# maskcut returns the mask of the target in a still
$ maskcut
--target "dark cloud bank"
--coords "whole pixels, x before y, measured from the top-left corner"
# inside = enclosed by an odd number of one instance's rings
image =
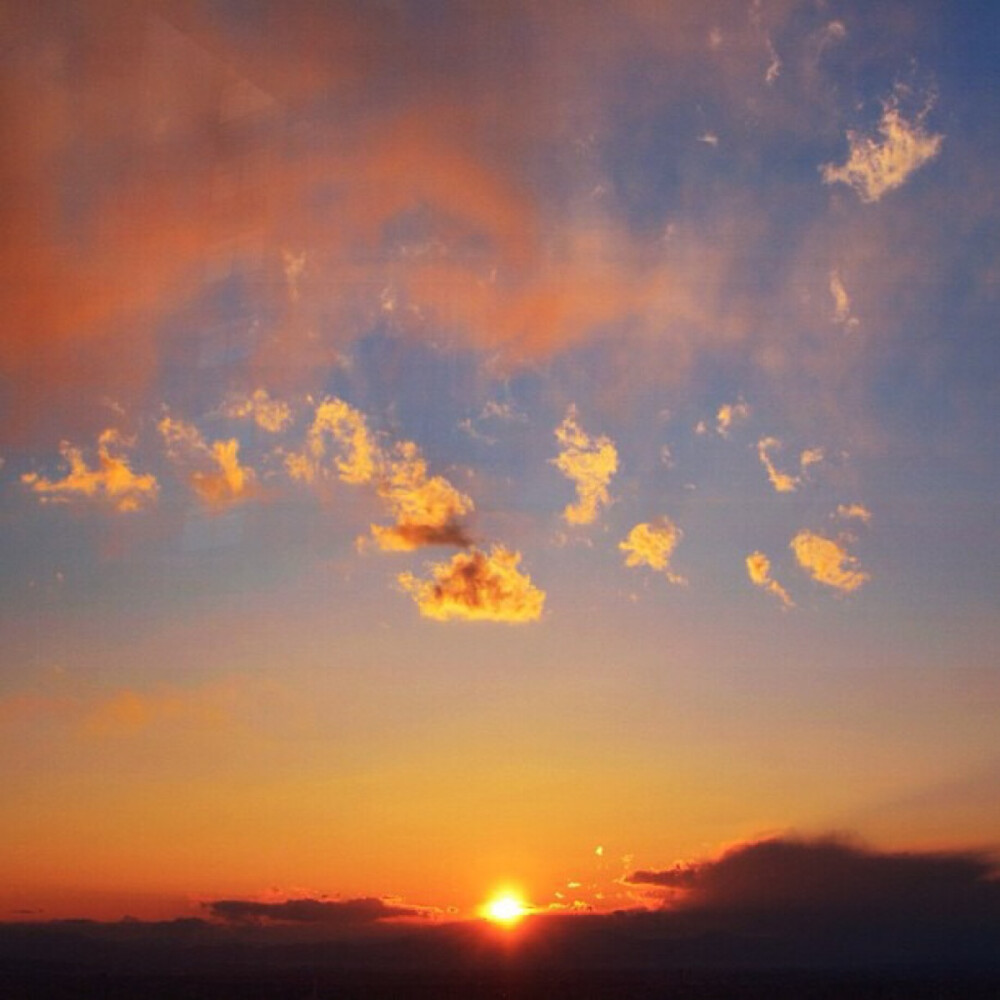
[[[975,852],[882,854],[839,839],[799,840],[783,838],[743,844],[704,864],[633,873],[628,882],[663,899],[658,908],[601,914],[547,914],[528,919],[512,932],[477,922],[447,922],[420,909],[375,899],[258,901],[222,900],[206,903],[206,918],[157,923],[66,921],[38,924],[10,923],[0,928],[0,984],[4,996],[515,996],[678,996],[1000,997],[1000,883],[992,860]]]

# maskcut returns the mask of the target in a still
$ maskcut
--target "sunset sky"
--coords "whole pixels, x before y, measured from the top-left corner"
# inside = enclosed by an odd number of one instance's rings
[[[0,635],[0,920],[193,916],[222,901],[341,900],[464,918],[505,886],[542,911],[655,907],[684,883],[664,876],[766,837],[846,835],[881,852],[990,851],[1000,845],[1000,451],[997,424],[1000,383],[1000,4],[890,0],[508,0],[141,0],[0,2],[0,101],[6,133],[0,157]]]

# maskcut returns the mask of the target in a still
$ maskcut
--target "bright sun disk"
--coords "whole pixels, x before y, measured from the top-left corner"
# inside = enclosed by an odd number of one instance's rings
[[[509,924],[515,922],[527,913],[527,909],[521,900],[510,894],[505,894],[490,901],[484,908],[485,916],[492,921]]]

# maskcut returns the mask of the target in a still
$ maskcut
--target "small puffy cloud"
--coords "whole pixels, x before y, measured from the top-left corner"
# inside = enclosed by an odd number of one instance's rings
[[[839,166],[830,163],[820,167],[823,180],[826,184],[843,183],[853,188],[863,202],[876,203],[886,192],[902,186],[911,174],[938,155],[943,139],[943,135],[928,133],[922,121],[927,109],[910,122],[903,116],[894,98],[886,102],[878,128],[878,139],[852,130],[847,131],[849,154],[845,163]]]
[[[217,505],[244,499],[252,490],[255,483],[255,475],[252,469],[240,464],[238,439],[220,440],[208,444],[194,425],[165,415],[157,426],[166,446],[169,457],[177,462],[196,466],[190,474],[190,484],[201,499],[210,504]]]
[[[851,300],[840,276],[838,271],[834,270],[830,272],[829,289],[834,302],[833,322],[837,323],[849,331],[858,328],[859,322],[851,313]]]
[[[641,523],[632,528],[626,539],[619,543],[619,549],[626,553],[625,565],[629,567],[646,566],[654,570],[663,572],[672,583],[684,584],[687,580],[671,571],[670,560],[674,550],[683,537],[681,530],[665,515],[648,523]]]
[[[450,561],[432,565],[430,580],[419,579],[409,573],[400,574],[398,578],[401,585],[415,600],[422,616],[440,621],[457,620],[523,623],[540,619],[546,597],[545,592],[533,585],[529,576],[518,569],[521,555],[496,544],[488,554],[478,549],[456,554]]]
[[[770,561],[766,555],[758,550],[746,557],[746,566],[749,577],[753,584],[775,595],[782,603],[785,608],[794,607],[794,603],[785,589],[775,580],[771,576],[771,566]]]
[[[552,462],[576,486],[577,502],[566,507],[562,515],[568,523],[574,525],[587,525],[595,522],[600,508],[609,504],[611,500],[607,487],[618,467],[618,454],[614,443],[607,436],[591,437],[578,425],[576,407],[571,405],[564,420],[554,431],[562,450]]]
[[[781,471],[776,467],[771,453],[782,449],[782,444],[780,440],[771,436],[759,439],[757,446],[758,456],[767,473],[770,482],[776,492],[785,493],[796,491],[806,479],[809,467],[823,460],[824,453],[822,448],[805,449],[801,454],[799,461],[799,472],[795,475]]]
[[[856,503],[850,504],[839,504],[836,510],[836,516],[843,520],[857,520],[866,525],[870,525],[872,518],[872,513],[864,505]]]
[[[234,419],[252,419],[258,427],[271,433],[278,433],[285,429],[292,421],[292,413],[287,403],[270,397],[266,390],[261,388],[248,395],[233,396],[228,400],[223,409],[224,415]]]
[[[378,898],[366,897],[350,900],[323,900],[311,898],[290,899],[278,902],[269,902],[249,900],[217,900],[205,904],[212,916],[229,923],[270,923],[315,924],[331,927],[354,927],[372,924],[382,919],[421,916],[425,912],[415,908],[397,905]]]
[[[719,407],[716,418],[716,432],[723,437],[728,437],[733,428],[743,423],[749,418],[751,410],[748,404],[741,398],[737,402],[723,404]]]
[[[364,414],[339,398],[326,398],[316,407],[313,422],[308,432],[305,449],[300,453],[292,453],[285,456],[286,467],[293,479],[310,483],[325,472],[323,461],[327,454],[327,438],[331,438],[339,453],[335,457],[335,465],[338,477],[344,482],[355,485],[369,483],[375,476],[381,462],[380,450],[369,430]]]
[[[467,547],[472,543],[457,520],[474,509],[473,501],[441,476],[428,477],[426,463],[414,442],[402,442],[396,446],[394,458],[387,463],[385,473],[378,483],[378,493],[385,501],[396,519],[396,524],[389,526],[372,525],[371,530],[376,543],[383,551],[407,551],[430,545],[449,545]]]
[[[867,572],[854,568],[857,564],[857,558],[848,553],[841,543],[814,533],[807,529],[802,529],[792,540],[790,545],[800,566],[810,574],[814,580],[845,593],[854,592],[871,578]]]
[[[44,478],[33,472],[22,475],[21,481],[44,502],[68,502],[80,499],[100,499],[121,512],[135,511],[156,498],[160,486],[154,475],[134,472],[125,456],[121,452],[130,444],[115,429],[107,429],[99,435],[97,451],[98,459],[96,467],[90,467],[84,458],[81,450],[64,441],[60,446],[60,452],[70,469],[62,479],[52,480]]]

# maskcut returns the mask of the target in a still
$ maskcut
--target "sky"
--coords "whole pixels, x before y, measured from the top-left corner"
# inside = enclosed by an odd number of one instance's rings
[[[546,2],[179,0],[0,3],[2,97],[0,325],[0,741],[5,807],[0,813],[0,920],[203,916],[301,920],[335,903],[371,920],[466,917],[504,886],[545,913],[656,909],[722,897],[690,873],[728,871],[764,844],[799,845],[819,870],[834,850],[869,859],[910,857],[918,881],[939,861],[965,883],[987,877],[1000,838],[998,397],[1000,297],[1000,10],[990,3],[805,0]]]

